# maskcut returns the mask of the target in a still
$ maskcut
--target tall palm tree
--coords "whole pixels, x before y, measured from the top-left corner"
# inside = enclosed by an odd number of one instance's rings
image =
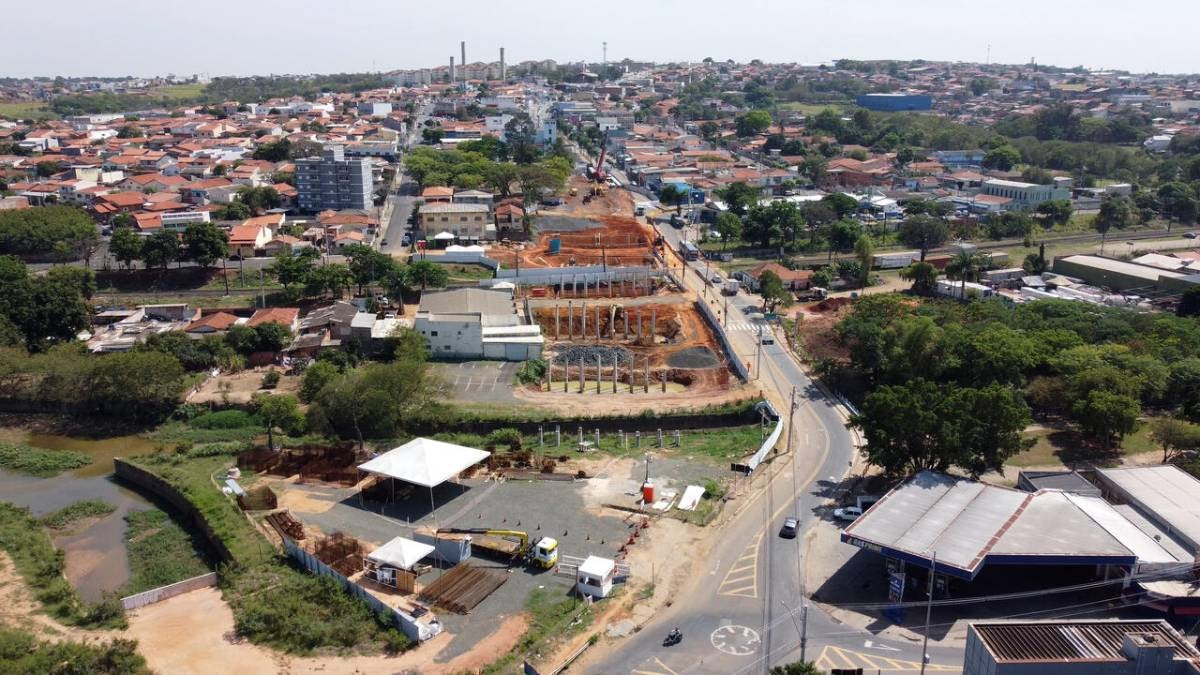
[[[960,299],[965,300],[965,283],[969,280],[976,281],[981,271],[985,269],[990,263],[990,257],[982,252],[975,250],[960,249],[946,265],[946,273],[951,276],[958,276],[960,280]]]

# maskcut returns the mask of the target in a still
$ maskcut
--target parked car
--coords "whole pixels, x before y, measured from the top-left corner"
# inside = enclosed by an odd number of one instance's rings
[[[1184,237],[1188,239],[1196,239],[1199,235],[1195,232],[1187,232],[1183,234],[1183,238]]]
[[[713,274],[710,278],[710,282],[715,285],[719,285],[723,283],[723,278],[718,274]]]
[[[385,247],[389,245],[389,243],[387,239],[383,239],[381,243],[383,247],[384,246]]]
[[[785,519],[781,528],[779,535],[784,538],[794,538],[797,536],[798,526],[798,522],[796,518],[789,517]]]
[[[856,506],[851,506],[842,508],[835,509],[833,514],[835,519],[848,522],[852,522],[862,515],[862,509]]]

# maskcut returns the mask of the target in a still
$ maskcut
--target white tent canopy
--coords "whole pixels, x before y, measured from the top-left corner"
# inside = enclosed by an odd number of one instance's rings
[[[416,541],[403,537],[397,537],[368,554],[368,559],[376,563],[400,569],[411,570],[417,563],[435,550],[434,546]]]
[[[455,235],[447,231],[443,231],[431,237],[435,240],[443,241],[452,240],[455,238]]]
[[[426,487],[432,488],[454,477],[467,468],[490,457],[490,453],[482,450],[425,438],[418,438],[357,466],[360,470],[386,477]]]

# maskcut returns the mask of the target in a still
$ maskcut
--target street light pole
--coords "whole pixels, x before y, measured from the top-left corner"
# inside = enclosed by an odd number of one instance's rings
[[[930,628],[932,604],[933,599],[934,577],[936,566],[936,550],[932,554],[927,591],[927,609],[926,613],[920,674],[924,675],[929,658],[928,649],[929,632]]]
[[[760,322],[757,335],[756,346],[755,369],[755,379],[759,379],[759,372],[761,365],[761,359],[763,330],[763,326]]]

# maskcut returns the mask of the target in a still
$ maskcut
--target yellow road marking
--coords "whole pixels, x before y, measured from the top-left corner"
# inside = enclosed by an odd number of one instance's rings
[[[631,675],[679,675],[677,673],[667,666],[660,660],[658,658],[654,658],[654,664],[663,670],[659,671],[635,670],[631,670]]]
[[[718,588],[718,595],[757,598],[758,560],[761,542],[765,533],[760,531],[742,554],[731,565]]]
[[[883,673],[892,672],[920,672],[921,664],[915,661],[898,660],[876,654],[869,654],[835,646],[829,645],[823,648],[815,663],[818,668],[826,670],[837,668],[861,668],[873,670]],[[963,669],[959,666],[944,664],[927,664],[925,668],[926,672],[959,672]]]

